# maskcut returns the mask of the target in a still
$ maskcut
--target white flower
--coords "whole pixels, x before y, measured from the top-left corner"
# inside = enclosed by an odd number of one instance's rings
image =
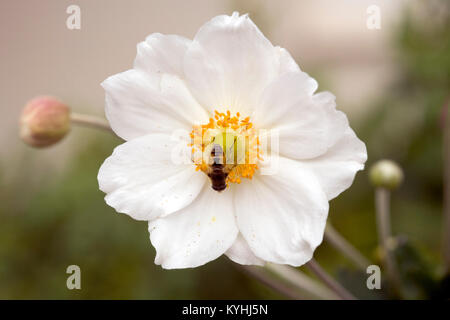
[[[98,176],[100,189],[106,193],[105,201],[118,211],[138,220],[149,221],[150,240],[157,251],[155,262],[168,269],[200,266],[224,254],[237,263],[262,265],[265,261],[299,266],[311,259],[315,249],[322,241],[328,210],[328,202],[350,186],[357,171],[363,169],[367,157],[365,145],[356,136],[343,113],[336,110],[335,97],[329,92],[315,93],[318,83],[301,70],[286,50],[272,45],[248,17],[235,14],[218,16],[202,26],[192,41],[179,36],[154,34],[138,45],[133,69],[109,77],[102,84],[106,92],[106,115],[114,131],[125,140],[101,166]],[[218,192],[212,189],[212,165],[219,154],[212,152],[212,145],[221,147],[225,161],[232,150],[244,151],[245,163],[221,167],[227,174],[225,191]],[[274,175],[261,175],[261,167],[271,161],[272,155],[262,153],[258,133],[260,129],[279,131],[279,148],[278,169]],[[193,147],[195,156],[187,162],[175,164],[172,157],[173,149],[181,147],[189,155]],[[181,129],[190,132],[193,139],[174,138],[173,132]],[[233,145],[217,141],[226,128]],[[248,157],[256,159],[255,163],[249,162]],[[246,138],[249,145],[242,144]]]

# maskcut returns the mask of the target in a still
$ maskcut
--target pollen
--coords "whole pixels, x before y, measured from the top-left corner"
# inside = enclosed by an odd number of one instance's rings
[[[216,110],[207,123],[194,126],[190,134],[191,142],[192,161],[194,162],[197,171],[201,171],[208,175],[211,170],[211,165],[213,161],[211,154],[213,148],[218,145],[222,151],[223,165],[222,167],[227,176],[225,181],[227,186],[231,183],[241,183],[242,178],[251,179],[258,169],[257,161],[262,160],[262,152],[260,146],[260,141],[256,130],[251,122],[249,117],[242,118],[239,112],[233,115],[229,110],[225,112],[220,112]]]

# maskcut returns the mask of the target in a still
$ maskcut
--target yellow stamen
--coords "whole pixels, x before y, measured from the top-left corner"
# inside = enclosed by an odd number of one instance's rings
[[[194,126],[192,132],[190,133],[192,150],[192,159],[196,166],[196,170],[208,173],[210,161],[211,146],[213,143],[222,145],[225,153],[230,153],[225,161],[230,171],[226,180],[227,185],[230,183],[241,183],[242,178],[252,179],[255,172],[258,168],[257,161],[262,159],[262,153],[260,149],[260,142],[249,116],[241,120],[239,111],[233,116],[229,110],[224,113],[214,110],[214,116],[210,118],[208,124],[198,125]],[[236,155],[237,151],[244,152],[241,160]],[[217,141],[218,137],[223,137],[218,140],[225,140],[221,142]]]

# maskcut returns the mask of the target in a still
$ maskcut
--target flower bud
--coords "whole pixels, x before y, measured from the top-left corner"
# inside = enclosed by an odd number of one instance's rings
[[[20,136],[24,142],[31,146],[40,148],[52,145],[59,141],[67,134],[70,129],[70,108],[54,97],[46,96],[40,96],[29,101],[22,112],[20,119]]]
[[[402,183],[403,179],[403,172],[401,168],[398,164],[393,161],[389,160],[380,160],[371,167],[370,174],[370,180],[374,186],[378,187],[382,187],[388,189],[395,189]]]

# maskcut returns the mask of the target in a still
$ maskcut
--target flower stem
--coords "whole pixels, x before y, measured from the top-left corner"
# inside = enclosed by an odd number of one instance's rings
[[[71,113],[71,122],[76,125],[85,126],[98,129],[106,130],[112,132],[113,132],[107,120],[104,119],[99,117],[90,115],[75,113]]]
[[[323,269],[317,262],[315,259],[311,259],[306,265],[311,272],[312,272],[321,280],[334,292],[343,300],[356,300],[356,298],[340,284],[336,281],[327,273]]]
[[[292,267],[284,265],[280,265],[269,263],[267,263],[265,267],[266,269],[285,281],[293,285],[298,289],[302,291],[306,295],[311,297],[330,300],[339,299],[339,297],[332,291],[325,286],[318,282],[310,278],[300,271]]]
[[[397,269],[393,255],[392,249],[393,247],[392,243],[390,217],[390,190],[379,187],[375,191],[375,198],[377,222],[378,236],[380,245],[383,251],[383,260],[390,286],[389,290],[394,294],[398,293],[399,285],[400,281],[399,280]]]
[[[444,179],[443,183],[444,187],[444,202],[443,209],[444,207],[443,218],[443,241],[442,245],[444,264],[444,270],[446,274],[450,274],[450,123],[449,119],[450,115],[450,97],[448,97],[443,107],[442,113],[443,123],[443,153],[444,175]]]
[[[330,224],[328,223],[326,227],[325,234],[324,236],[326,241],[330,243],[335,249],[339,250],[343,254],[357,266],[365,271],[368,266],[372,263],[365,257],[349,242]]]
[[[290,299],[295,300],[301,300],[305,299],[303,296],[291,287],[286,285],[283,283],[274,279],[264,272],[262,268],[251,266],[239,266],[239,269],[243,270],[247,274],[253,277],[260,282],[270,288],[284,296]]]

